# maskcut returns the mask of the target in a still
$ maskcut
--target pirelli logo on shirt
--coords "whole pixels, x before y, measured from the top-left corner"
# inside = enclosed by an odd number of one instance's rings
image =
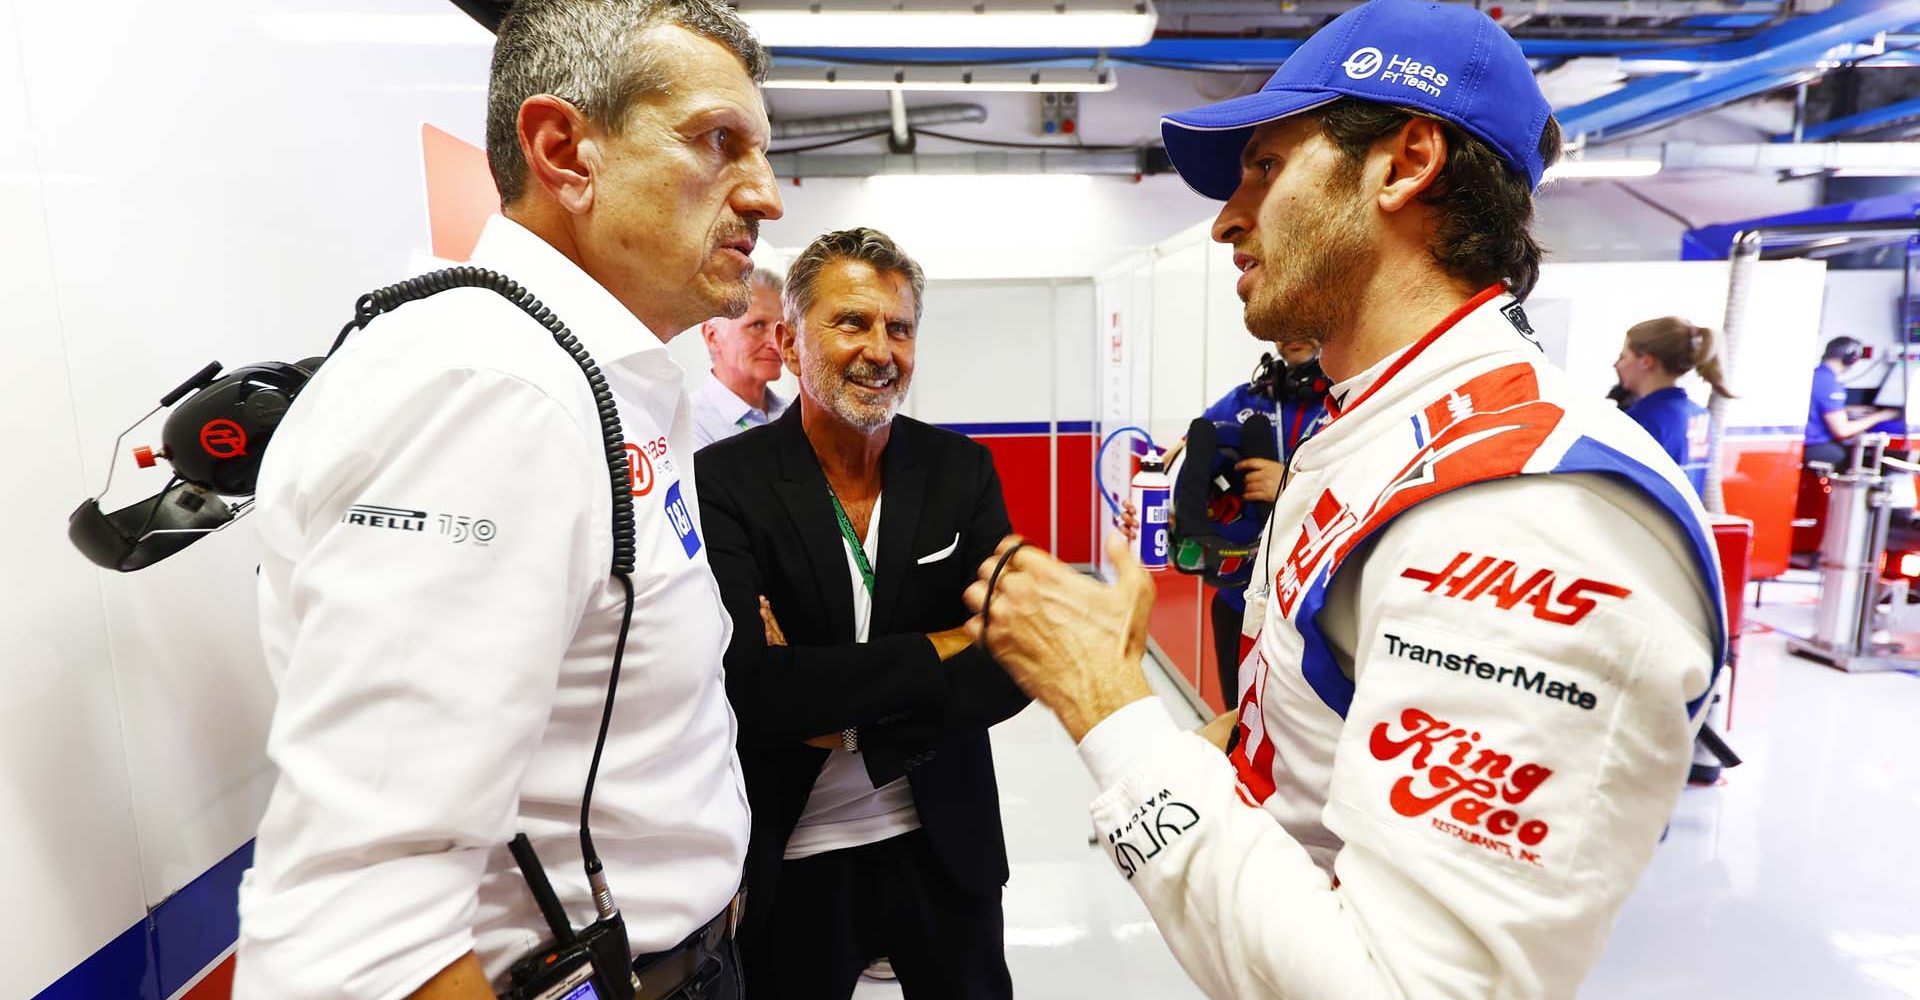
[[[341,520],[342,524],[379,531],[412,534],[426,534],[430,523],[436,525],[436,533],[442,540],[458,545],[488,546],[497,534],[497,525],[489,519],[446,513],[434,514],[421,510],[369,504],[357,504],[348,508]]]

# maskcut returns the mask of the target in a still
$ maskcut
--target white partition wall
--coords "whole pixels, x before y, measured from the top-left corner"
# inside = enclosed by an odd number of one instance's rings
[[[0,515],[0,695],[0,856],[8,859],[9,898],[33,904],[0,906],[0,966],[8,971],[0,992],[29,995],[66,972],[76,961],[105,946],[130,958],[145,951],[142,935],[122,936],[145,915],[145,902],[128,775],[128,755],[107,647],[106,620],[95,572],[68,547],[63,531],[68,513],[97,484],[82,461],[75,400],[67,391],[67,349],[48,238],[46,193],[33,144],[0,141],[0,293],[0,315],[7,317],[0,349],[0,433],[14,443]],[[30,109],[15,10],[0,6],[0,116],[14,123],[27,121]]]
[[[423,121],[478,139],[488,55],[485,32],[437,0],[396,0],[379,13],[425,18],[423,27],[480,33],[450,45],[383,44],[371,28],[341,36],[338,17],[290,3],[0,3],[0,112],[10,124],[0,152],[0,305],[8,319],[0,344],[0,426],[19,446],[0,506],[6,565],[0,576],[0,776],[0,850],[12,874],[0,928],[0,996],[164,998],[191,990],[233,939],[232,891],[272,778],[262,751],[273,691],[260,661],[254,623],[254,541],[245,522],[137,575],[96,571],[65,542],[66,516],[117,465],[109,510],[159,491],[165,471],[136,469],[113,439],[168,390],[212,359],[233,365],[322,354],[362,292],[396,278],[429,243],[420,140]],[[148,423],[127,444],[158,444],[158,423]]]

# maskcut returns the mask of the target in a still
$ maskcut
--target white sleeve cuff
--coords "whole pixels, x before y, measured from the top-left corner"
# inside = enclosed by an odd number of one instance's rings
[[[1082,738],[1078,746],[1079,753],[1099,789],[1104,792],[1145,760],[1153,756],[1154,744],[1181,733],[1161,699],[1156,696],[1148,696],[1126,705],[1100,722]]]

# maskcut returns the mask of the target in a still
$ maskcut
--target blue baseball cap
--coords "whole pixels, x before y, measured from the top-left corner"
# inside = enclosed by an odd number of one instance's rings
[[[1372,0],[1337,17],[1302,44],[1257,93],[1165,116],[1162,121],[1163,143],[1178,173],[1196,192],[1219,201],[1230,198],[1240,182],[1240,156],[1255,128],[1348,97],[1423,111],[1453,124],[1490,145],[1534,189],[1545,172],[1538,144],[1551,111],[1518,44],[1492,18],[1462,3],[1413,0]]]

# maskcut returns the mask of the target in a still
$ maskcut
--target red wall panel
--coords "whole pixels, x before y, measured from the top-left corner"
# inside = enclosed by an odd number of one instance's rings
[[[983,436],[975,438],[992,452],[1013,530],[1043,548],[1053,550],[1051,501],[1052,486],[1049,436],[1043,435]]]
[[[1157,595],[1150,621],[1149,632],[1171,661],[1176,671],[1197,688],[1201,683],[1202,651],[1204,634],[1200,578],[1166,570],[1154,574]]]
[[[1096,506],[1105,509],[1095,495],[1093,460],[1097,439],[1091,434],[1062,434],[1056,442],[1059,516],[1055,553],[1061,560],[1071,563],[1090,563],[1094,561]]]

